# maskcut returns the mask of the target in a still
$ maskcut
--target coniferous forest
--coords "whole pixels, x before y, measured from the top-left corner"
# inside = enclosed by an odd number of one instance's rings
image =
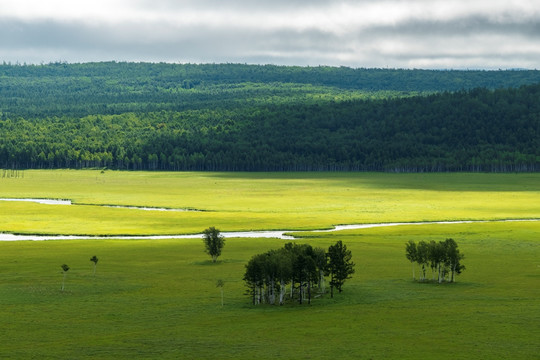
[[[107,62],[80,64],[54,63],[43,65],[0,64],[0,167],[16,169],[39,168],[78,168],[101,167],[132,170],[290,171],[540,171],[540,71],[453,71],[339,68],[335,67],[296,67],[231,64],[164,64]]]

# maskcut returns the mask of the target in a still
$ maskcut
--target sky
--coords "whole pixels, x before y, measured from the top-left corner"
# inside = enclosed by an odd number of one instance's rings
[[[0,62],[27,63],[116,61],[191,63],[235,63],[315,66],[322,65],[373,68],[480,69],[540,68],[540,0],[337,0],[333,1],[313,0],[93,0],[0,0]]]

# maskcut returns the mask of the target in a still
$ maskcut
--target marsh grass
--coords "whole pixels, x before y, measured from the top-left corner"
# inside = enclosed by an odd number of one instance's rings
[[[72,200],[76,205],[61,206],[11,202],[0,202],[0,231],[27,234],[51,234],[94,235],[187,234],[198,233],[212,225],[224,231],[325,229],[339,224],[449,220],[468,220],[538,218],[540,213],[540,174],[392,174],[370,173],[190,173],[95,171],[59,170],[25,171],[24,178],[0,178],[0,198],[59,198]],[[168,212],[113,208],[98,205],[116,205],[198,209],[204,212]]]
[[[288,241],[272,239],[229,239],[218,262],[213,264],[206,254],[201,240],[97,240],[0,242],[0,358],[196,359],[310,358],[331,359],[452,359],[461,358],[504,359],[529,359],[538,357],[538,338],[540,319],[540,224],[536,222],[454,224],[388,227],[325,233],[304,233],[299,241],[326,248],[341,239],[353,253],[357,273],[344,284],[344,292],[332,299],[327,296],[317,297],[310,307],[290,302],[285,306],[251,306],[242,279],[245,264],[255,254],[282,247]],[[49,171],[25,171],[24,178],[0,179],[0,197],[57,198],[70,199],[81,206],[56,206],[27,203],[0,202],[0,230],[25,233],[102,234],[154,234],[199,233],[210,225],[222,230],[303,229],[326,228],[335,224],[470,219],[538,218],[540,213],[540,174],[493,174],[247,173],[165,173],[53,170]],[[438,241],[453,237],[463,253],[466,269],[455,284],[418,283],[411,280],[411,265],[404,256],[406,241]],[[98,204],[108,204],[213,210],[208,212],[156,212],[102,207]],[[63,262],[71,265],[63,293],[61,289]],[[225,281],[223,307],[216,279]],[[93,276],[92,255],[100,258],[98,272]]]
[[[537,356],[537,335],[540,328],[539,280],[540,276],[540,226],[537,222],[408,226],[313,234],[300,241],[325,248],[340,238],[352,251],[357,268],[354,277],[345,283],[344,292],[332,299],[327,296],[317,297],[310,306],[289,303],[284,306],[252,306],[242,281],[244,265],[253,254],[282,246],[287,241],[270,239],[229,239],[220,259],[215,265],[206,257],[201,240],[97,240],[0,243],[0,321],[4,324],[0,340],[0,355],[4,358],[217,358],[393,358],[398,359],[439,358],[530,359]],[[453,236],[466,256],[464,263],[467,268],[454,285],[412,282],[410,264],[403,253],[406,240],[442,240]],[[68,262],[71,267],[64,292],[60,291],[62,273],[58,265]],[[99,270],[93,277],[93,265],[89,260],[90,253],[100,257]],[[215,285],[218,278],[225,282],[223,308],[220,291]]]

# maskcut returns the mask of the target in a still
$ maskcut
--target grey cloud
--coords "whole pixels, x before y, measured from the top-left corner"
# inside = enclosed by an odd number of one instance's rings
[[[359,58],[367,53],[365,61],[393,66],[404,67],[417,67],[442,68],[446,67],[461,68],[509,68],[513,67],[538,68],[540,63],[540,22],[530,18],[519,21],[515,19],[496,20],[487,16],[472,16],[444,21],[418,20],[410,20],[386,26],[379,25],[360,29],[343,38],[358,48]]]
[[[530,20],[521,23],[516,21],[497,22],[486,17],[470,17],[443,22],[425,21],[409,21],[389,26],[375,26],[341,34],[314,28],[299,30],[292,27],[266,30],[256,28],[248,30],[232,25],[222,28],[205,25],[190,27],[179,24],[135,23],[102,24],[44,21],[28,21],[0,18],[0,61],[41,62],[64,60],[71,62],[98,61],[104,60],[135,61],[267,63],[290,65],[343,65],[355,67],[409,67],[498,68],[518,67],[539,68],[540,50],[530,50],[531,44],[540,49],[538,22]],[[509,50],[502,50],[490,43],[489,38],[494,36],[509,44]],[[383,47],[388,41],[399,44],[394,48]]]
[[[220,0],[141,0],[136,3],[140,6],[152,9],[182,10],[183,9],[208,9],[210,10],[222,8],[245,11],[272,11],[277,10],[282,11],[301,8],[326,7],[330,5],[334,6],[343,3],[359,3],[354,1],[339,1],[337,0],[330,2],[326,0],[279,0],[265,1],[243,0],[226,1]]]
[[[372,35],[386,36],[398,34],[410,36],[417,36],[420,38],[427,36],[461,36],[484,33],[485,34],[503,34],[506,36],[512,36],[517,35],[534,38],[540,38],[540,19],[525,19],[522,21],[511,20],[505,21],[497,21],[488,17],[476,16],[469,16],[471,17],[460,18],[443,21],[419,20],[412,19],[389,26],[374,26],[363,31]]]
[[[151,24],[124,24],[120,27],[110,27],[103,25],[95,26],[71,23],[61,23],[48,21],[32,22],[25,22],[9,20],[0,20],[0,48],[4,54],[13,49],[33,48],[37,50],[50,49],[70,49],[74,53],[107,52],[112,55],[119,56],[123,54],[145,58],[156,58],[163,57],[170,61],[181,56],[194,58],[219,60],[220,57],[241,59],[245,56],[268,51],[272,49],[276,52],[305,51],[320,51],[337,50],[339,42],[335,36],[316,29],[303,31],[280,29],[273,31],[254,30],[250,31],[235,28],[217,29],[210,27],[180,27],[163,30],[169,36],[160,36],[160,32],[154,35],[155,29]]]
[[[0,19],[0,47],[5,48],[40,48],[55,47],[78,48],[82,43],[84,46],[97,45],[97,39],[90,29],[78,26],[68,23],[62,23],[51,21],[27,22],[8,19]]]
[[[413,38],[400,38],[396,40],[400,45],[390,49],[376,46],[369,49],[369,55],[368,60],[375,61],[382,66],[413,68],[436,68],[475,69],[526,68],[535,69],[539,68],[540,48],[531,49],[528,42],[504,38],[493,38],[478,36],[473,40],[468,38],[460,39],[441,39],[440,37],[424,38],[421,43],[415,42]]]

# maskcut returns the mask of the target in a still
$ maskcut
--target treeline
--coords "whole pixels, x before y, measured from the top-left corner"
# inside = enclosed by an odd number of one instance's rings
[[[264,65],[220,64],[178,64],[126,63],[106,62],[77,64],[55,63],[44,65],[0,65],[0,116],[13,118],[18,116],[28,119],[58,116],[83,117],[87,115],[108,115],[129,112],[182,111],[188,110],[236,108],[255,103],[262,104],[276,104],[285,101],[318,102],[320,97],[334,100],[396,96],[405,96],[446,91],[451,92],[481,87],[490,89],[509,88],[540,82],[540,71],[444,71],[388,69],[355,69],[344,67],[303,67]]]
[[[331,297],[334,293],[334,288],[341,292],[345,280],[350,278],[354,271],[351,251],[339,240],[326,251],[321,248],[314,248],[308,244],[300,244],[288,243],[282,248],[253,256],[246,266],[244,278],[250,296],[254,305],[263,303],[283,305],[287,298],[292,300],[296,299],[301,304],[305,301],[311,304],[311,298],[316,288],[320,295],[325,293],[325,276],[330,276]],[[289,284],[289,291],[286,290]]]
[[[441,71],[315,67],[259,66],[235,64],[156,64],[114,63],[69,64],[59,63],[38,66],[0,65],[0,167],[15,169],[40,168],[84,168],[103,167],[132,170],[286,171],[540,171],[540,85],[522,85],[540,81],[540,71]]]
[[[417,244],[411,240],[406,245],[406,256],[413,266],[413,280],[415,280],[415,263],[421,267],[421,274],[420,281],[426,281],[426,269],[430,266],[432,273],[432,281],[435,281],[435,276],[437,276],[437,282],[440,283],[444,281],[455,282],[455,276],[461,273],[466,267],[460,263],[464,256],[458,248],[458,244],[453,239],[449,238],[444,241],[437,242],[433,241],[427,242],[421,241]]]

